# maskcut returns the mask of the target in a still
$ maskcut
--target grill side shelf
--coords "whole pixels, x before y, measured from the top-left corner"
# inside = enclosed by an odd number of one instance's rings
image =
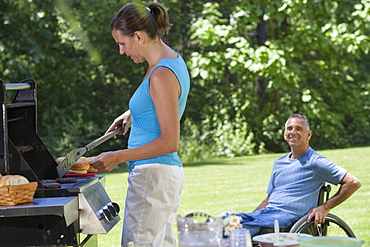
[[[52,198],[34,198],[31,202],[17,205],[13,206],[0,206],[0,218],[23,216],[32,216],[51,215],[55,215],[60,216],[65,218],[67,226],[78,219],[78,197],[56,197]]]

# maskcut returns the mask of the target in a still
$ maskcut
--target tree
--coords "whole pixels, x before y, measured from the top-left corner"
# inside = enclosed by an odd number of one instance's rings
[[[369,2],[365,0],[359,1],[310,1],[288,0],[281,1],[263,0],[200,1],[164,0],[162,4],[168,9],[170,20],[174,25],[165,41],[182,55],[187,62],[192,78],[192,84],[187,108],[182,123],[182,136],[180,152],[185,161],[212,156],[231,156],[284,151],[288,148],[282,139],[282,127],[288,115],[298,112],[308,116],[316,136],[312,140],[312,145],[317,149],[343,147],[354,145],[366,145],[370,143],[369,118],[369,57]],[[29,78],[36,78],[38,90],[38,133],[54,156],[61,156],[73,148],[82,146],[103,134],[113,119],[127,109],[129,99],[139,84],[146,69],[146,64],[139,66],[120,56],[109,30],[111,19],[123,3],[119,1],[97,0],[53,0],[40,1],[0,0],[0,75],[7,82],[14,82]],[[127,136],[96,148],[88,155],[126,147]]]
[[[252,148],[254,153],[269,151],[279,152],[288,148],[282,142],[282,127],[287,117],[293,113],[299,112],[307,116],[311,121],[316,136],[311,141],[316,148],[325,148],[346,147],[352,145],[369,143],[369,134],[362,135],[363,139],[354,138],[353,128],[369,129],[369,110],[367,100],[363,97],[368,94],[368,79],[362,78],[358,59],[365,59],[369,49],[369,37],[366,33],[369,27],[369,1],[317,1],[313,2],[291,1],[267,1],[232,1],[230,14],[225,16],[219,3],[205,3],[203,13],[193,25],[193,40],[199,49],[192,56],[191,69],[194,80],[202,102],[198,118],[189,123],[189,133],[200,133],[204,144],[215,143],[222,148],[214,151],[216,155],[223,154],[221,150],[231,149],[228,155],[236,155],[244,143],[251,143],[250,148],[245,147],[244,154],[249,154]],[[225,139],[225,135],[233,138]]]

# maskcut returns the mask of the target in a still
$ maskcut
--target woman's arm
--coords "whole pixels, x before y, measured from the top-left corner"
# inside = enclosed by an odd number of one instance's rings
[[[152,97],[158,118],[161,134],[158,138],[142,146],[130,149],[107,152],[98,155],[96,160],[91,164],[97,169],[102,172],[106,172],[110,171],[120,163],[133,160],[138,160],[151,158],[178,151],[180,135],[180,124],[178,106],[178,98],[180,94],[180,86],[176,77],[170,69],[163,67],[158,67],[153,72],[150,78],[150,93]]]

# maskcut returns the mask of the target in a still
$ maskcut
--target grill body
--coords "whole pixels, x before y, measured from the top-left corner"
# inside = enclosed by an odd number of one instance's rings
[[[58,175],[55,161],[37,134],[36,111],[36,81],[32,79],[27,79],[19,83],[6,84],[0,79],[0,109],[2,117],[0,127],[0,174],[17,174],[25,176],[31,182],[39,182],[34,198],[31,202],[10,206],[0,206],[0,240],[8,246],[98,246],[98,235],[107,233],[120,221],[119,212],[119,207],[116,203],[112,202],[104,188],[105,180],[105,175],[98,175],[91,177],[78,177],[76,183],[66,184],[61,184],[61,188],[53,189],[44,188],[40,180],[47,179],[56,179]]]

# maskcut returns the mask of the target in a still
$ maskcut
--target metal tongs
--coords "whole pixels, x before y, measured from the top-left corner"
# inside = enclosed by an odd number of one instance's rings
[[[122,128],[118,128],[102,136],[90,143],[83,147],[71,150],[66,156],[64,160],[57,166],[57,171],[60,178],[64,176],[66,173],[77,161],[80,158],[87,152],[106,141],[120,133],[122,130]]]

